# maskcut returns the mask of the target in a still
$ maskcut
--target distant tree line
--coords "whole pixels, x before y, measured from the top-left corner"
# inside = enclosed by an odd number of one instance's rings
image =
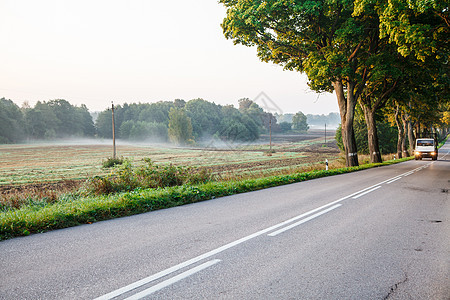
[[[115,132],[117,138],[132,141],[138,141],[171,142],[177,144],[190,144],[213,138],[229,141],[253,141],[258,139],[261,134],[276,133],[306,132],[308,130],[307,117],[301,112],[294,114],[276,115],[266,112],[255,102],[247,98],[238,100],[238,109],[231,105],[219,105],[202,99],[165,101],[153,103],[136,103],[119,105],[115,106]],[[71,105],[68,101],[61,99],[39,102],[34,107],[30,107],[26,102],[21,108],[10,100],[0,98],[0,143],[16,143],[28,140],[49,140],[72,137],[85,137],[112,138],[112,113],[110,109],[91,114],[84,104],[79,107]],[[277,119],[284,119],[289,121],[279,123]],[[95,124],[91,116],[95,115]]]
[[[340,123],[341,119],[339,113],[333,112],[326,115],[323,114],[319,115],[306,114],[308,124],[310,125],[323,126],[326,124],[328,126],[335,126],[337,127]]]
[[[229,105],[222,106],[202,99],[195,99],[188,101],[177,99],[173,101],[162,101],[154,103],[126,104],[115,106],[115,122],[116,134],[118,138],[129,140],[137,140],[170,141],[176,144],[189,144],[214,137],[224,140],[237,141],[252,141],[258,139],[260,135],[268,132],[270,125],[275,131],[280,129],[274,116],[264,110],[250,99],[245,98],[239,100],[239,109]],[[110,109],[99,113],[96,123],[98,136],[104,138],[112,138],[112,115]]]
[[[81,107],[74,106],[65,100],[58,99],[45,102],[38,102],[33,108],[26,105],[20,108],[10,100],[1,97],[0,102],[0,143],[17,143],[29,139],[51,139],[67,137],[95,137],[96,130],[91,116],[86,106],[81,104]]]
[[[171,142],[175,144],[191,144],[214,138],[226,141],[253,141],[258,139],[261,134],[276,133],[296,133],[308,131],[307,117],[301,112],[295,114],[277,115],[266,112],[255,102],[247,98],[243,98],[238,101],[238,109],[231,105],[220,105],[201,99],[195,99],[188,101],[177,99],[173,101],[161,101],[154,103],[136,103],[117,105],[114,110],[115,122],[115,133],[117,138],[127,140],[136,141]],[[39,102],[32,108],[25,102],[21,108],[10,100],[0,98],[0,143],[17,143],[29,140],[49,140],[72,137],[85,137],[112,138],[112,113],[110,108],[100,112],[90,113],[84,104],[79,107],[71,105],[68,101],[61,99]],[[288,120],[281,122],[277,120]]]

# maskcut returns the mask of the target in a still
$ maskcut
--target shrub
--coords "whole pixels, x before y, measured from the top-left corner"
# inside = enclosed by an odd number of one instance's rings
[[[185,184],[197,184],[209,182],[214,178],[208,169],[202,168],[200,169],[170,165],[156,165],[148,158],[144,159],[145,164],[134,169],[130,161],[124,160],[122,165],[118,166],[111,174],[105,177],[97,176],[92,178],[87,181],[86,191],[90,194],[94,194],[98,195],[129,191],[139,188],[160,188],[178,186]]]
[[[120,158],[107,158],[107,160],[102,162],[103,168],[109,168],[113,167],[117,165],[122,165],[124,161],[124,158],[122,157]]]

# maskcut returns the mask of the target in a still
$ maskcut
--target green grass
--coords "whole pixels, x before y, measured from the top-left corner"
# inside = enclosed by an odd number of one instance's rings
[[[106,196],[68,196],[63,200],[53,204],[42,203],[38,205],[29,205],[18,209],[0,213],[0,240],[63,228],[131,215],[212,199],[219,197],[252,191],[323,177],[351,172],[386,165],[397,163],[412,159],[412,157],[376,164],[368,164],[357,167],[334,169],[327,171],[323,170],[310,172],[276,176],[238,181],[213,182],[197,185],[187,185],[156,189],[138,189],[128,192]]]
[[[111,147],[106,145],[54,145],[38,144],[36,145],[0,145],[0,185],[14,185],[44,182],[54,182],[64,180],[73,180],[86,179],[96,176],[103,176],[108,174],[109,170],[101,166],[106,158],[111,156]],[[166,164],[170,163],[179,166],[207,167],[228,167],[226,171],[237,172],[253,169],[249,164],[265,163],[269,169],[278,165],[269,166],[271,161],[277,159],[290,159],[294,158],[301,159],[314,156],[314,153],[284,152],[276,152],[270,157],[264,155],[264,151],[217,151],[202,149],[166,148],[168,147],[119,145],[117,148],[118,156],[127,158],[137,165],[141,164],[143,158],[149,157],[158,164]],[[338,154],[331,154],[329,159],[334,158]],[[241,168],[239,164],[247,164]],[[221,172],[226,170],[222,168]]]

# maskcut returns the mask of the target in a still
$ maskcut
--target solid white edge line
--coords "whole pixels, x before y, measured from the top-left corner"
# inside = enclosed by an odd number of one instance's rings
[[[375,187],[372,189],[362,193],[356,196],[355,196],[351,198],[356,199],[365,195],[378,189],[379,188],[381,188],[381,186],[376,186],[378,187]]]
[[[338,204],[331,207],[313,215],[306,218],[300,221],[283,228],[269,234],[267,235],[272,237],[282,233],[293,228],[298,226],[311,220],[318,217],[335,209],[341,206],[342,206],[342,204]]]
[[[266,233],[311,214],[322,209],[343,201],[360,193],[387,182],[402,175],[401,174],[356,192],[329,203],[320,207],[307,212],[303,214],[285,221],[235,241],[215,249],[196,257],[167,269],[118,289],[94,299],[95,300],[109,300],[119,296],[134,289],[177,271],[183,268],[202,260],[221,252],[247,241],[251,239]],[[415,169],[416,170],[420,170],[420,167]]]
[[[199,272],[220,262],[222,260],[216,259],[202,264],[189,270],[182,273],[162,282],[140,292],[125,299],[126,300],[136,300],[141,299],[168,286],[169,286],[194,274]]]

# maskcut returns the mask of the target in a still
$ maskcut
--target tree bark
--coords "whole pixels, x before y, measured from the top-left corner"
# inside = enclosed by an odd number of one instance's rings
[[[415,149],[415,142],[414,127],[415,127],[411,121],[411,116],[409,115],[407,115],[407,122],[408,138],[410,149],[411,154],[413,154]],[[407,105],[409,106],[409,110],[411,110],[411,102]]]
[[[402,158],[403,147],[404,133],[403,126],[401,121],[399,105],[397,104],[395,108],[395,119],[398,130],[397,152],[397,156],[398,158]]]
[[[343,83],[340,81],[332,82],[337,98],[340,111],[341,120],[342,138],[344,147],[346,162],[347,167],[355,166],[359,165],[357,153],[357,147],[353,128],[354,112],[357,100],[354,95],[354,84],[348,83],[347,86],[347,97],[345,96],[344,91]]]
[[[412,154],[413,153],[415,149],[415,138],[413,129],[414,127],[410,119],[407,121],[408,131],[408,138],[410,146],[410,150]]]
[[[406,114],[402,113],[401,116],[402,123],[404,130],[404,134],[402,140],[402,150],[404,157],[409,157],[410,155],[406,142],[406,138],[407,136],[409,137],[408,117]],[[409,139],[408,140],[409,142]]]
[[[376,126],[375,115],[375,110],[371,109],[368,105],[361,105],[363,109],[366,123],[368,132],[368,144],[370,156],[371,163],[381,163],[382,159],[379,147],[378,135]]]

